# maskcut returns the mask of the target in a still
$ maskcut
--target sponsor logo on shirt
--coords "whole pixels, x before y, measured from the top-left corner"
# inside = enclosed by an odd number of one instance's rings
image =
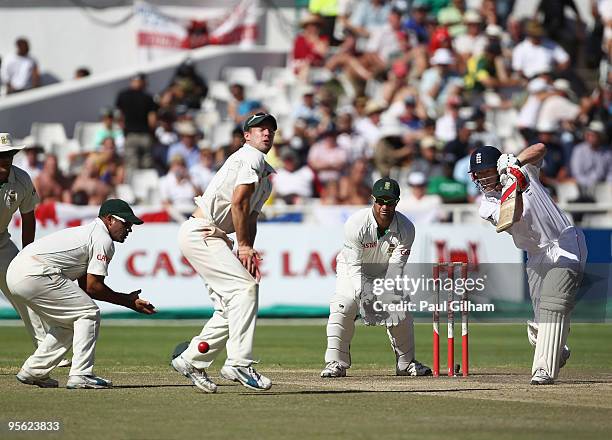
[[[400,255],[404,256],[406,255],[410,255],[410,249],[403,249],[400,251]]]
[[[376,246],[376,242],[372,242],[370,243],[364,243],[363,246],[364,249],[375,248]]]
[[[110,258],[107,256],[103,254],[98,254],[96,258],[98,259],[96,260],[102,261],[107,263],[110,262]]]

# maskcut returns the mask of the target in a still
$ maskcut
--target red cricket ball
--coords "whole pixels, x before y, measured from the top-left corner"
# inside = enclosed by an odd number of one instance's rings
[[[203,341],[198,344],[198,349],[200,353],[206,353],[208,352],[210,347],[208,343],[204,341]]]

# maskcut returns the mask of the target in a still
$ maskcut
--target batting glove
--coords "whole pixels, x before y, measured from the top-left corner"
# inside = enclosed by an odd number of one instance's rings
[[[508,153],[510,154],[502,154],[499,158],[497,162],[497,171],[500,176],[506,173],[507,168],[510,166],[516,166],[520,167],[521,165],[517,158],[514,154]]]
[[[506,168],[506,172],[500,175],[500,182],[503,188],[506,188],[510,182],[515,181],[517,182],[517,188],[519,193],[523,192],[528,188],[530,183],[529,179],[523,171],[517,166],[510,166]]]

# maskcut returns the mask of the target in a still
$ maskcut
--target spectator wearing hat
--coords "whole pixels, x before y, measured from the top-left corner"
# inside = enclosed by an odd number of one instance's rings
[[[197,70],[191,58],[186,58],[177,68],[170,82],[171,86],[176,86],[180,89],[182,98],[179,102],[191,109],[200,109],[202,100],[205,99],[208,93],[208,86],[206,81]]]
[[[185,163],[188,168],[199,162],[200,154],[197,144],[199,132],[194,123],[189,121],[178,122],[175,126],[176,130],[179,137],[179,141],[168,148],[168,164],[174,156],[180,155],[184,159]]]
[[[455,59],[450,50],[442,48],[435,51],[430,61],[432,66],[424,72],[420,84],[420,97],[427,111],[428,116],[433,117],[437,116],[440,109],[444,108],[447,102],[448,96],[451,95],[462,82],[461,78],[456,74],[453,67]]]
[[[456,136],[451,140],[446,142],[444,149],[444,160],[454,165],[456,161],[465,156],[467,152],[469,139],[476,128],[476,124],[474,121],[466,120],[457,120],[457,125]]]
[[[479,56],[483,54],[488,41],[487,37],[482,33],[482,17],[476,10],[467,10],[463,16],[463,21],[467,29],[466,33],[460,35],[455,38],[453,42],[453,47],[456,53],[465,61],[472,56]]]
[[[439,209],[442,204],[442,200],[439,195],[433,194],[427,194],[427,186],[428,180],[425,173],[418,171],[414,171],[407,177],[408,191],[404,192],[405,195],[401,198],[396,208],[396,210],[416,218],[421,222],[427,221],[431,222],[439,219]]]
[[[375,146],[374,157],[374,162],[376,169],[382,177],[389,177],[393,169],[401,166],[407,158],[411,161],[415,156],[415,148],[413,144],[404,142],[404,135],[406,131],[397,120],[391,120],[382,125],[380,131],[380,138]]]
[[[598,121],[592,121],[587,128],[584,141],[574,147],[571,157],[571,173],[580,187],[583,193],[590,193],[596,184],[602,182],[608,182],[612,183],[612,152],[607,144],[605,144],[605,135],[603,122]]]
[[[71,183],[69,179],[59,170],[57,158],[54,154],[47,154],[44,160],[42,169],[38,175],[34,180],[34,185],[40,198],[41,204],[49,201],[58,202],[71,203],[70,187]]]
[[[0,77],[1,81],[6,87],[6,93],[10,94],[19,92],[40,86],[40,77],[37,63],[35,59],[29,55],[30,48],[28,40],[24,38],[20,38],[15,41],[16,49],[16,53],[8,54],[2,61],[0,69]]]
[[[101,111],[101,121],[102,125],[94,134],[93,146],[98,150],[105,138],[112,137],[117,148],[121,150],[124,146],[125,139],[123,131],[115,123],[115,114],[114,109],[106,108]],[[90,146],[84,145],[80,147],[88,147]]]
[[[329,49],[329,37],[326,35],[322,35],[322,29],[323,21],[320,16],[312,14],[302,19],[300,23],[302,30],[295,38],[292,56],[294,70],[297,76],[304,80],[308,78],[308,73],[311,67],[321,67],[323,64]]]
[[[43,147],[37,144],[26,144],[26,145],[21,152],[16,155],[14,161],[14,165],[23,170],[28,174],[33,182],[43,169],[43,164],[39,157],[44,151]]]
[[[194,198],[198,192],[194,183],[191,178],[183,156],[179,154],[170,157],[168,173],[160,179],[159,188],[162,204],[164,208],[173,218],[173,207],[180,209],[189,206],[192,210],[194,203]]]
[[[551,92],[543,101],[538,114],[538,124],[560,125],[567,120],[573,121],[577,119],[581,113],[581,107],[570,100],[570,96],[573,96],[569,81],[562,79],[558,79],[553,82]]]
[[[569,159],[560,143],[558,141],[558,125],[552,122],[544,122],[537,125],[538,138],[538,142],[542,142],[546,147],[546,154],[544,158],[543,163],[540,169],[540,180],[546,186],[553,188],[558,182],[562,182],[568,179],[569,175]]]
[[[532,79],[540,74],[549,72],[565,70],[569,65],[570,60],[566,51],[556,43],[544,37],[545,31],[541,24],[536,20],[530,20],[526,26],[527,37],[514,48],[512,55],[512,69],[528,79]]]
[[[357,160],[350,166],[347,174],[341,177],[339,184],[339,194],[340,204],[353,206],[366,205],[370,202],[372,181],[370,182],[368,161],[362,158]]]
[[[319,111],[317,104],[315,100],[315,91],[313,87],[309,86],[303,91],[302,97],[302,101],[295,106],[292,116],[295,119],[303,119],[308,121],[312,121],[318,124],[320,120],[320,116]]]
[[[416,98],[412,95],[407,95],[401,103],[402,110],[398,117],[399,123],[411,132],[420,131],[423,127],[423,122],[418,113],[417,105],[418,103]]]
[[[535,138],[537,133],[536,129],[537,125],[538,117],[542,104],[546,98],[550,95],[551,87],[543,78],[535,78],[529,82],[527,89],[528,95],[526,100],[519,112],[517,124],[523,138],[531,144]]]
[[[419,149],[420,157],[415,162],[413,170],[422,172],[429,178],[444,175],[444,167],[439,157],[440,153],[438,146],[438,142],[432,136],[427,136],[419,141]]]
[[[125,162],[128,170],[153,167],[152,146],[153,142],[152,133],[157,123],[157,113],[158,107],[150,94],[146,92],[146,76],[141,72],[131,78],[129,88],[122,91],[118,94],[115,105],[121,112],[124,120],[125,149]]]
[[[369,100],[364,109],[365,116],[357,119],[355,122],[355,131],[366,139],[370,148],[374,149],[374,147],[380,138],[381,115],[387,108],[385,103],[374,100]]]
[[[189,174],[193,183],[196,188],[197,195],[201,195],[205,191],[215,174],[214,165],[214,154],[211,148],[210,142],[204,139],[203,139],[198,142],[198,146],[200,154],[200,158],[199,162],[189,168]]]
[[[308,7],[311,14],[314,14],[319,17],[321,21],[320,30],[321,35],[327,38],[331,45],[336,46],[338,45],[341,39],[341,34],[336,32],[337,27],[341,28],[343,25],[339,21],[342,10],[341,0],[309,0]],[[337,33],[340,38],[335,38]]]
[[[299,156],[295,151],[288,147],[284,147],[280,154],[282,166],[278,168],[276,173],[272,178],[274,198],[280,200],[289,205],[299,205],[304,203],[304,199],[312,198],[314,194],[315,174],[309,166],[300,166]]]
[[[348,163],[348,155],[346,151],[338,147],[336,140],[336,131],[327,131],[321,135],[318,141],[313,144],[309,151],[307,160],[309,165],[316,174],[319,181],[324,184],[329,181],[334,180],[338,180]]]

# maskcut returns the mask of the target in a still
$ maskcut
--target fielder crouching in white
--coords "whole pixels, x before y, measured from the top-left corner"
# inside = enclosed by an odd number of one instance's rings
[[[570,317],[580,285],[587,258],[587,250],[584,236],[581,230],[573,226],[553,201],[539,179],[540,166],[546,154],[545,144],[538,143],[527,148],[515,157],[511,154],[502,154],[498,149],[491,146],[480,147],[473,152],[470,159],[470,174],[484,195],[479,210],[480,216],[494,225],[499,221],[501,190],[516,182],[519,189],[516,199],[518,208],[514,217],[514,222],[507,231],[511,234],[516,247],[525,251],[528,257],[526,268],[535,321],[528,323],[528,335],[530,343],[535,346],[531,385],[552,385],[570,354],[566,343],[569,330]]]
[[[326,366],[321,373],[321,377],[332,378],[346,376],[346,370],[351,367],[350,345],[355,329],[355,321],[360,303],[364,301],[362,293],[362,281],[381,276],[381,273],[370,273],[371,269],[377,272],[383,269],[382,275],[389,274],[388,268],[396,274],[401,274],[408,259],[415,236],[415,226],[402,214],[395,211],[401,191],[397,182],[388,178],[383,178],[374,183],[372,193],[375,202],[373,208],[365,208],[351,215],[345,225],[345,244],[337,259],[337,272],[336,291],[330,302],[330,312],[327,328],[327,349],[325,353]],[[422,376],[431,375],[431,369],[415,360],[414,325],[412,315],[406,311],[397,321],[385,323],[387,331],[396,359],[396,374],[400,376]]]
[[[269,390],[273,383],[253,368],[254,361],[252,353],[258,306],[259,281],[258,254],[253,248],[257,230],[257,219],[265,202],[271,194],[272,185],[269,179],[274,170],[265,160],[265,156],[272,147],[277,124],[274,116],[264,113],[258,113],[247,118],[243,126],[246,143],[229,157],[213,178],[202,196],[195,198],[197,208],[192,217],[182,225],[179,234],[179,245],[183,254],[207,284],[208,292],[214,306],[214,314],[199,334],[192,339],[187,349],[172,361],[173,368],[191,380],[196,387],[204,392],[213,393],[217,391],[217,387],[204,370],[211,365],[225,346],[228,358],[220,371],[221,378],[238,382],[252,390]],[[238,257],[232,252],[233,242],[226,235],[235,232],[238,243]],[[210,345],[208,351],[201,353],[198,347],[202,341]]]
[[[112,386],[111,381],[95,376],[93,372],[95,349],[99,331],[100,311],[93,299],[104,301],[123,306],[145,314],[155,314],[155,309],[148,301],[139,298],[140,290],[125,294],[113,291],[103,282],[108,273],[108,266],[114,254],[114,241],[123,242],[131,231],[132,225],[143,223],[133,212],[127,203],[118,199],[104,201],[100,209],[98,218],[89,224],[56,232],[34,242],[23,249],[10,264],[7,273],[7,283],[15,301],[33,309],[49,328],[45,338],[33,354],[26,360],[16,377],[21,383],[47,388],[58,388],[58,381],[49,377],[50,372],[57,366],[66,352],[72,347],[73,359],[66,388],[108,388]],[[78,279],[78,285],[73,282]]]

